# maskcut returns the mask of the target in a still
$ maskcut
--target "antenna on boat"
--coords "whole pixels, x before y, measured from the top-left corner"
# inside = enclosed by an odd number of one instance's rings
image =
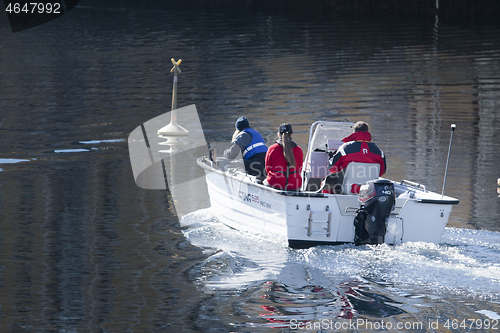
[[[179,66],[183,60],[180,59],[176,62],[173,57],[171,60],[173,67],[170,72],[174,73],[173,88],[172,101],[171,122],[167,125],[158,130],[157,134],[161,137],[162,136],[185,136],[189,135],[189,131],[185,129],[177,123],[177,84],[178,76],[181,72]]]
[[[452,124],[451,127],[451,134],[450,138],[449,149],[446,164],[444,179],[443,184],[442,193],[442,197],[443,199],[445,187],[447,174],[449,162],[450,155],[452,143],[453,135],[454,131],[456,127],[456,124]]]

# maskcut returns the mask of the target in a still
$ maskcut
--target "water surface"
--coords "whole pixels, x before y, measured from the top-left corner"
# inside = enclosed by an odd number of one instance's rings
[[[500,228],[500,205],[497,190],[499,145],[500,63],[500,29],[496,26],[449,26],[433,19],[424,22],[350,21],[243,11],[190,9],[114,2],[85,1],[59,20],[13,35],[5,17],[0,19],[0,256],[0,330],[12,332],[53,331],[57,332],[236,331],[290,331],[293,319],[304,321],[361,319],[410,323],[462,319],[493,319],[500,313],[498,294],[498,232]],[[393,247],[321,247],[308,250],[291,250],[224,229],[206,209],[195,212],[180,223],[169,191],[142,190],[135,185],[131,170],[126,139],[131,131],[148,120],[169,111],[172,77],[169,73],[171,57],[183,59],[179,81],[178,106],[196,104],[207,142],[229,142],[236,118],[245,114],[271,145],[278,125],[286,120],[294,125],[294,140],[306,150],[309,126],[314,120],[368,121],[374,140],[387,155],[389,179],[423,182],[431,191],[441,191],[452,122],[456,125],[445,194],[461,199],[454,208],[442,244],[409,244]]]

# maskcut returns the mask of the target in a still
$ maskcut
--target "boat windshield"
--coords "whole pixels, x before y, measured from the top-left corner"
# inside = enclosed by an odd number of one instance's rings
[[[353,123],[341,122],[319,122],[309,143],[308,151],[310,152],[318,150],[326,151],[328,139],[341,140],[346,137],[352,134]]]

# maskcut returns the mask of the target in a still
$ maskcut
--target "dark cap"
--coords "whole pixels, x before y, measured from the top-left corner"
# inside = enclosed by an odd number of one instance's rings
[[[289,134],[293,133],[292,126],[290,124],[286,123],[282,123],[279,127],[279,134],[289,133]]]
[[[246,128],[250,127],[249,122],[246,117],[243,116],[238,118],[235,124],[235,128],[240,131]]]

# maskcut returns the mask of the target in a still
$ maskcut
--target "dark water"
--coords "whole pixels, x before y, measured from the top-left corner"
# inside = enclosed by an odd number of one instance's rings
[[[500,28],[496,26],[462,26],[441,24],[438,19],[415,22],[344,21],[258,12],[219,10],[208,11],[120,2],[84,1],[67,15],[42,26],[13,35],[5,17],[0,16],[0,332],[131,332],[168,331],[199,332],[294,331],[293,322],[344,321],[362,319],[373,322],[407,323],[440,321],[438,332],[444,332],[446,320],[480,319],[480,323],[450,331],[495,331],[493,326],[485,329],[485,320],[499,318],[500,199],[497,192],[500,146]],[[206,209],[193,213],[179,224],[169,191],[142,190],[135,185],[128,155],[127,136],[138,125],[169,110],[172,76],[170,58],[183,59],[179,81],[179,105],[196,104],[207,141],[229,141],[236,118],[244,113],[271,144],[277,125],[286,120],[294,125],[294,139],[305,149],[310,124],[317,119],[369,122],[375,142],[386,152],[389,167],[386,177],[397,180],[408,179],[425,183],[430,190],[441,192],[451,123],[457,123],[445,193],[462,201],[454,208],[442,244],[413,244],[375,249],[344,246],[295,251],[244,236],[220,226]],[[406,331],[433,331],[427,326]],[[377,331],[367,327],[351,331]]]

